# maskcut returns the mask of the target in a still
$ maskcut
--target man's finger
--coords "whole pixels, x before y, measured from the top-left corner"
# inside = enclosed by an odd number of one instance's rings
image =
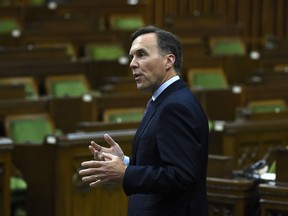
[[[104,138],[105,140],[111,147],[115,146],[116,143],[113,139],[109,134],[104,134]]]
[[[93,141],[91,141],[90,145],[91,143],[91,147],[92,147],[96,150],[101,151],[101,149],[102,147]]]
[[[102,154],[105,159],[111,160],[115,157],[117,157],[113,155],[108,153],[104,153]]]

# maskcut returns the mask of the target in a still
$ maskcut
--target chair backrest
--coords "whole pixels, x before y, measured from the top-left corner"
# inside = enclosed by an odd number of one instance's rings
[[[5,128],[7,136],[11,138],[15,144],[25,143],[38,144],[42,144],[46,135],[53,134],[55,131],[55,127],[53,122],[49,115],[46,113],[41,113],[37,114],[32,114],[12,115],[6,116],[4,122],[5,120]]]
[[[34,6],[43,6],[45,4],[45,0],[30,0],[26,2],[29,4],[27,5]]]
[[[89,60],[96,61],[106,61],[117,60],[122,56],[124,55],[124,51],[121,45],[117,44],[107,44],[91,43],[87,43],[85,47],[85,55]]]
[[[12,32],[14,30],[21,30],[21,26],[17,20],[13,18],[6,18],[2,17],[4,18],[0,18],[0,34],[8,34]]]
[[[73,97],[77,97],[90,92],[90,86],[85,75],[83,74],[77,74],[75,75],[69,75],[53,76],[49,76],[45,79],[45,83],[47,94],[52,96],[55,97],[67,97],[65,96]]]
[[[287,110],[287,106],[284,100],[282,99],[269,99],[265,100],[258,100],[250,101],[247,105],[250,110],[254,113],[260,113],[275,112],[277,113],[282,111]]]
[[[34,78],[30,77],[11,77],[7,78],[1,78],[0,80],[0,84],[7,85],[24,85],[25,97],[27,99],[37,99],[39,96],[39,92],[38,87]]]
[[[212,38],[209,40],[209,44],[211,52],[212,55],[217,56],[241,55],[245,55],[246,53],[246,48],[244,43],[242,39],[241,38],[231,37],[218,37],[216,38]]]
[[[103,117],[103,121],[106,122],[139,122],[142,120],[144,113],[144,108],[140,107],[138,108],[113,108],[104,110]]]
[[[215,68],[193,68],[187,71],[187,77],[188,85],[192,88],[215,89],[223,89],[228,88],[228,84],[224,73],[222,68],[217,67]]]
[[[288,73],[288,64],[277,64],[275,65],[273,70],[276,72],[283,73]]]
[[[138,14],[113,14],[109,16],[109,20],[110,28],[113,30],[132,30],[136,29],[145,25],[144,20],[142,16]]]

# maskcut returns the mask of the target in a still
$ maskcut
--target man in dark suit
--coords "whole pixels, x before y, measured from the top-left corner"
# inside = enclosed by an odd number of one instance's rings
[[[82,162],[83,168],[80,172],[83,181],[89,182],[91,187],[113,183],[119,183],[123,185],[123,190],[129,197],[128,216],[206,216],[208,211],[206,192],[206,178],[208,151],[208,123],[207,118],[199,103],[191,91],[180,78],[180,74],[182,63],[182,50],[178,38],[171,33],[152,26],[148,26],[139,29],[133,33],[130,53],[131,61],[130,65],[138,89],[150,92],[152,96],[143,119],[135,135],[132,148],[132,154],[130,158],[126,157],[117,143],[107,134],[103,135],[110,148],[105,148],[92,141],[89,149],[97,160]]]

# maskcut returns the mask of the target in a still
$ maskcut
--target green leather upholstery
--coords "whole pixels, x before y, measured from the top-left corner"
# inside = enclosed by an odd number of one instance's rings
[[[211,51],[212,55],[218,56],[225,55],[245,55],[246,52],[245,47],[241,39],[231,39],[227,38],[229,39],[224,39],[216,40],[212,43],[211,47]]]
[[[109,118],[109,121],[112,122],[129,122],[133,121],[132,122],[136,121],[137,122],[142,120],[143,116],[143,112],[141,113],[135,112],[127,113],[123,113],[119,112],[118,114],[114,113],[116,114],[111,114]]]
[[[194,77],[194,84],[192,85],[199,86],[200,86],[206,89],[226,88],[227,88],[227,85],[225,81],[221,75],[216,73],[211,72],[211,73],[196,74]]]
[[[143,20],[139,17],[140,18],[134,17],[119,17],[119,18],[114,20],[114,28],[120,29],[123,30],[131,30],[139,28],[144,26]]]
[[[117,60],[122,56],[124,55],[124,52],[121,46],[117,45],[113,45],[97,44],[89,44],[87,47],[87,51],[86,55],[87,55],[89,59],[96,61],[107,60]]]
[[[81,80],[75,80],[59,81],[61,80],[51,83],[51,85],[52,95],[56,97],[63,97],[68,96],[77,97],[89,92],[89,91],[85,85]]]
[[[108,109],[104,111],[104,121],[107,122],[140,122],[142,119],[144,115],[144,108],[118,108],[120,109],[114,108],[116,109]]]
[[[253,101],[248,104],[248,106],[254,114],[255,113],[260,113],[279,112],[287,110],[287,107],[284,100],[278,99],[280,100],[275,100],[271,99],[273,100],[265,100],[257,101]]]
[[[39,116],[39,118],[24,118],[14,119],[10,121],[9,125],[10,137],[13,141],[15,144],[22,143],[30,143],[39,144],[43,143],[45,136],[49,134],[53,134],[54,133],[53,128],[51,124],[46,118]]]
[[[2,19],[0,17],[0,34],[4,34],[11,33],[11,31],[15,30],[19,30],[21,29],[19,24],[16,20],[12,18],[8,18]]]

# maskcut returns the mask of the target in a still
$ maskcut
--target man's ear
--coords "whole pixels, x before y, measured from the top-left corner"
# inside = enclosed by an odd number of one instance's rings
[[[174,66],[175,60],[175,56],[172,54],[167,54],[166,58],[167,56],[165,67],[166,70],[168,70],[172,67]]]

